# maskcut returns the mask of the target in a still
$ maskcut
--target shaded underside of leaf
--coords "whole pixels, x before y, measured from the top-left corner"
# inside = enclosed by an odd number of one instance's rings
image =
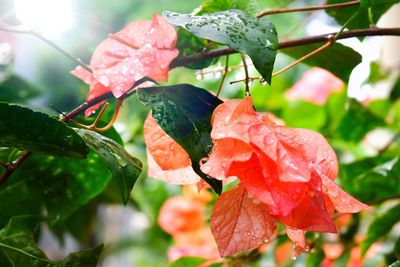
[[[0,103],[0,146],[12,147],[22,150],[27,150],[39,153],[62,156],[68,156],[78,158],[85,158],[88,153],[88,148],[82,138],[64,123],[50,117],[46,114],[34,111],[25,107]]]
[[[211,126],[210,122],[213,111],[222,101],[205,90],[188,84],[179,84],[179,85],[156,87],[147,88],[138,90],[138,97],[141,102],[152,109],[154,118],[163,130],[177,142],[189,155],[191,159],[193,168],[197,174],[210,184],[217,193],[221,193],[222,187],[221,182],[207,176],[200,171],[199,161],[208,155],[211,150],[212,144],[210,134],[211,130]]]
[[[276,31],[274,25],[268,22],[264,18],[259,19],[252,17],[240,10],[231,9],[231,10],[224,11],[207,14],[201,16],[197,16],[189,14],[182,14],[171,12],[164,12],[163,17],[172,24],[176,26],[182,27],[189,31],[196,36],[226,45],[233,49],[246,54],[250,56],[256,68],[267,82],[271,84],[271,76],[278,46],[278,40]]]
[[[99,156],[95,153],[90,152],[87,160],[77,160],[66,158],[34,155],[27,159],[13,174],[10,178],[0,189],[0,201],[1,205],[0,214],[0,224],[4,224],[6,220],[13,216],[26,214],[41,215],[43,208],[47,211],[47,215],[50,226],[56,225],[67,218],[80,207],[99,194],[104,190],[111,179],[111,175]]]
[[[6,257],[6,261],[13,266],[48,267],[54,266],[57,267],[95,267],[103,247],[102,245],[95,248],[72,253],[61,262],[56,262],[49,260],[45,254],[36,244],[34,240],[34,234],[38,226],[38,221],[37,217],[31,216],[18,216],[10,219],[9,223],[0,231],[0,250]]]
[[[373,23],[376,23],[383,14],[394,4],[400,2],[399,0],[361,0],[361,7],[358,6],[348,7],[340,9],[326,9],[327,14],[333,17],[339,24],[344,25],[356,12],[360,13],[354,18],[351,21],[346,27],[350,29],[368,28],[370,25],[369,14],[368,16],[369,10],[367,9],[371,8],[371,12]],[[328,0],[326,4],[333,4],[349,2],[348,0]]]
[[[360,54],[351,48],[343,45],[339,43],[334,43],[333,45],[319,53],[303,61],[306,64],[312,66],[317,66],[325,69],[331,72],[342,80],[347,83],[350,75],[353,69],[360,63],[362,58]],[[296,46],[295,48],[290,48],[279,50],[283,53],[293,58],[298,59],[313,51],[317,49],[323,45],[323,43],[318,43],[316,44],[312,44],[300,46]]]
[[[76,131],[95,152],[102,158],[112,174],[114,179],[117,179],[120,187],[123,203],[126,205],[129,200],[130,194],[142,170],[143,166],[141,161],[131,156],[120,144],[109,138],[92,131],[81,129],[75,129]]]

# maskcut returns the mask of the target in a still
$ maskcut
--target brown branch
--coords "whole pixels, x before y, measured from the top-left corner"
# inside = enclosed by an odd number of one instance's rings
[[[299,59],[295,61],[283,68],[279,70],[272,74],[272,77],[274,77],[287,70],[291,68],[313,56],[323,51],[328,48],[334,43],[336,39],[335,40],[334,36],[330,36],[327,42],[328,43],[326,43],[317,49],[307,54]]]
[[[190,56],[182,57],[176,59],[170,64],[170,68],[181,67],[194,62],[206,59],[209,59],[226,55],[234,54],[239,52],[229,48],[222,48],[220,49],[216,49]],[[340,36],[336,39],[346,39],[355,37],[368,36],[386,36],[384,35],[400,36],[400,28],[367,28],[369,29],[351,30],[342,32]],[[316,43],[325,42],[330,36],[334,36],[338,33],[333,31],[333,33],[304,37],[296,39],[281,41],[278,46],[278,49],[284,49],[304,45]]]
[[[221,82],[218,89],[216,96],[219,97],[220,94],[225,80],[228,73],[229,65],[229,55],[227,55],[226,58],[225,66],[221,81]]]
[[[28,34],[32,35],[41,40],[58,51],[78,65],[82,66],[85,69],[90,72],[92,72],[91,67],[83,62],[80,58],[77,58],[73,56],[59,46],[57,44],[43,36],[42,34],[31,29],[27,28],[16,27],[10,26],[0,21],[0,30],[2,31],[14,33],[24,34]]]
[[[357,6],[360,4],[360,0],[355,0],[357,1],[353,1],[335,4],[329,4],[317,6],[311,6],[295,8],[283,8],[263,11],[258,14],[257,15],[258,18],[269,15],[285,13],[299,12],[314,11],[319,10],[334,9],[338,9],[350,7]]]
[[[246,57],[245,54],[241,53],[241,57],[245,73],[245,97],[250,96],[250,88],[249,81],[250,83],[248,68],[246,61]]]
[[[222,49],[216,49],[191,56],[181,57],[174,60],[170,65],[170,69],[187,65],[187,64],[202,60],[233,54],[238,52],[229,48],[224,48]],[[400,28],[367,28],[369,29],[351,30],[342,32],[340,36],[336,39],[344,39],[362,36],[380,36],[387,35],[400,36]],[[324,42],[331,36],[336,34],[338,32],[326,34],[306,37],[283,41],[279,43],[278,49],[285,49],[308,44]],[[69,118],[73,118],[87,109],[105,100],[112,98],[113,94],[110,92],[96,98],[89,102],[85,102],[67,114],[68,115],[61,120],[64,122],[68,122]],[[32,152],[24,151],[23,154],[12,163],[12,168],[7,169],[0,177],[0,185],[6,181],[13,172]],[[134,92],[130,91],[126,96],[127,97],[131,96]]]

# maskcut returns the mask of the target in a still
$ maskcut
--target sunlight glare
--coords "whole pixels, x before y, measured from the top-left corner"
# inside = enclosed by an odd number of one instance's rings
[[[55,38],[70,28],[73,25],[71,0],[34,0],[36,1],[28,0],[15,0],[15,5],[17,17],[23,24],[31,28],[40,32],[50,38]]]

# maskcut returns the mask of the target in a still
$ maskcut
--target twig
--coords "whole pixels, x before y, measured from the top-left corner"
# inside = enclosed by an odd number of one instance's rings
[[[222,77],[221,82],[218,89],[216,97],[217,96],[218,98],[222,89],[222,87],[227,75],[229,67],[229,55],[227,55],[226,58],[225,67]]]
[[[272,74],[272,78],[273,77],[289,69],[315,55],[330,47],[335,41],[335,40],[334,36],[330,36],[328,39],[328,41],[323,45],[317,49],[309,53],[297,60],[288,65],[287,66]]]
[[[235,80],[230,82],[230,84],[234,84],[242,82],[245,82],[246,81],[246,77],[245,79]],[[249,82],[250,81],[259,80],[263,77],[248,77]]]
[[[331,9],[339,9],[349,7],[356,6],[360,4],[359,0],[355,1],[353,1],[335,4],[329,4],[317,6],[311,6],[295,8],[283,8],[263,11],[258,14],[257,15],[258,18],[269,15],[285,13],[300,12]]]
[[[183,57],[175,59],[170,65],[170,69],[183,66],[197,61],[237,53],[239,52],[229,48],[225,48],[223,49],[218,49],[190,56]],[[340,36],[336,39],[343,39],[362,36],[380,36],[387,35],[400,36],[400,28],[369,28],[365,29],[346,31],[342,32]],[[326,34],[283,41],[279,43],[279,49],[289,48],[308,44],[324,42],[331,36],[335,36],[338,32]],[[61,121],[66,122],[70,120],[67,118],[73,118],[87,109],[101,102],[101,101],[109,99],[113,97],[113,93],[109,92],[88,102],[85,102],[67,114],[67,117],[63,117]],[[6,170],[0,177],[0,185],[6,181],[13,172],[32,152],[24,151],[19,158],[18,158],[13,162],[14,170]],[[136,91],[131,91],[125,96],[128,97],[133,95]]]
[[[241,57],[242,60],[245,73],[245,96],[250,96],[249,79],[248,67],[246,61],[245,55],[242,52],[241,55],[240,53]]]
[[[24,151],[16,160],[11,163],[6,164],[5,168],[5,172],[0,176],[0,185],[3,184],[19,165],[23,162],[30,156],[31,152],[29,151]]]
[[[205,52],[190,56],[182,57],[176,59],[170,64],[170,68],[182,67],[194,62],[206,59],[209,59],[226,55],[234,54],[239,52],[229,48],[223,48],[221,49],[217,49]],[[336,40],[364,36],[386,36],[390,35],[395,36],[400,36],[400,28],[370,28],[366,29],[352,30],[342,32],[340,36]],[[295,47],[310,44],[324,42],[328,39],[329,36],[335,36],[338,32],[333,32],[331,33],[305,37],[294,39],[282,41],[278,44],[278,49],[283,49]]]
[[[92,71],[89,65],[85,64],[82,60],[73,56],[69,53],[60,47],[52,41],[43,36],[42,34],[31,29],[20,29],[12,27],[6,26],[2,22],[0,25],[0,30],[14,33],[25,34],[30,34],[36,37],[55,49],[74,62],[78,65],[82,66],[84,68],[90,72],[92,72]]]

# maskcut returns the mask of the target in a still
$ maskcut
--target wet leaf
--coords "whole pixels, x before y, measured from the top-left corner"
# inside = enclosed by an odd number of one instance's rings
[[[46,211],[49,225],[53,226],[58,224],[67,218],[79,208],[101,193],[106,187],[111,179],[111,176],[107,168],[97,154],[90,152],[86,160],[78,160],[66,158],[46,156],[34,155],[30,157],[17,169],[6,183],[0,187],[0,202],[2,203],[0,211],[0,224],[2,225],[12,216],[27,214],[36,215],[41,215],[44,208]],[[8,200],[13,198],[13,202]]]
[[[190,14],[182,14],[171,12],[164,12],[163,15],[173,25],[182,27],[189,31],[196,36],[223,44],[227,45],[233,49],[246,54],[250,56],[256,68],[267,82],[271,84],[271,76],[278,46],[278,40],[275,28],[271,23],[265,21],[265,19],[259,19],[252,17],[240,10],[228,10],[199,16],[195,16]]]
[[[85,158],[88,153],[88,148],[82,138],[78,135],[69,127],[64,123],[50,117],[46,114],[34,111],[25,107],[3,103],[0,103],[0,146],[12,147],[22,150],[27,150],[43,154],[62,156],[66,156],[78,158]]]
[[[143,166],[140,160],[131,156],[124,148],[113,140],[97,133],[96,132],[82,129],[75,129],[78,134],[83,138],[90,148],[92,148],[103,160],[113,175],[113,179],[118,180],[119,186],[121,191],[123,203],[126,205],[129,200],[131,191],[139,176],[142,170]]]
[[[139,89],[138,94],[139,100],[152,109],[153,115],[159,126],[187,152],[191,158],[193,170],[203,179],[212,186],[214,190],[219,194],[222,190],[222,186],[221,182],[207,176],[200,170],[199,161],[208,155],[212,146],[210,134],[211,130],[211,126],[210,122],[212,113],[216,106],[223,102],[205,90],[188,84],[179,84],[181,85],[165,86]]]

